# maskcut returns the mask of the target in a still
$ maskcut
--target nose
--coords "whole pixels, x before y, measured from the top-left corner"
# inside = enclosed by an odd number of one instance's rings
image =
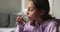
[[[29,15],[29,12],[27,10],[27,15]]]

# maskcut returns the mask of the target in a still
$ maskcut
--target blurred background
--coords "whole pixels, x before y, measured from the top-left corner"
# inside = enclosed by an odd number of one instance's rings
[[[0,0],[0,32],[14,32],[16,27],[15,18],[16,20],[17,14],[18,13],[22,12],[21,11],[25,13],[27,9],[27,6],[26,6],[28,2],[28,0]],[[52,17],[57,17],[55,18],[60,19],[60,3],[59,5],[60,1],[60,0],[49,0],[50,4],[50,13],[48,13],[52,15]]]

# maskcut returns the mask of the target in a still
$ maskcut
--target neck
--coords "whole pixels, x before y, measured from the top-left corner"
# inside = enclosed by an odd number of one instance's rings
[[[33,26],[35,26],[36,22],[38,22],[36,23],[40,25],[43,21],[43,19],[41,18],[36,18],[36,20],[34,20],[30,19],[30,24]]]
[[[43,19],[41,18],[37,18],[37,20],[36,20],[39,25],[43,22]]]
[[[30,20],[30,25],[35,26],[36,22],[35,20],[31,21]]]

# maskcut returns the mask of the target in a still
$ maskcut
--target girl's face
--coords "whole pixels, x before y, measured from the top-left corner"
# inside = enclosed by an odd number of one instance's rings
[[[27,16],[32,19],[35,20],[37,20],[35,19],[42,17],[40,15],[42,14],[41,11],[37,11],[37,8],[36,10],[35,6],[32,1],[29,1],[28,5]]]

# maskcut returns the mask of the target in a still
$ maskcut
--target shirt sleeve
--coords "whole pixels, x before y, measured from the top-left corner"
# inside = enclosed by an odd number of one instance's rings
[[[50,32],[57,32],[57,27],[55,26],[50,28]]]
[[[16,31],[14,32],[23,32],[23,30],[24,26],[20,24],[18,26],[17,24]]]
[[[58,31],[57,28],[57,23],[56,22],[54,23],[52,22],[50,27],[49,32],[57,32]]]
[[[29,23],[26,23],[24,27],[23,25],[19,24],[17,25],[15,32],[29,32],[28,30],[27,31],[25,27],[27,27]],[[25,28],[25,29],[24,28]],[[27,29],[28,29],[28,28]]]

